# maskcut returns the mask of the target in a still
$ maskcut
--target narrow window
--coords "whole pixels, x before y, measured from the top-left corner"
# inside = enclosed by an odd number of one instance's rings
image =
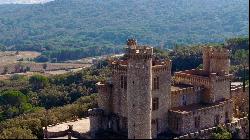
[[[182,105],[185,106],[186,106],[187,102],[186,95],[182,95]]]
[[[110,121],[109,119],[108,128],[111,129],[112,125],[111,119]]]
[[[124,88],[127,89],[127,76],[124,76]]]
[[[196,117],[195,118],[195,128],[199,128],[200,126],[200,116]]]
[[[159,77],[157,77],[156,84],[156,88],[159,89]]]
[[[159,130],[158,125],[158,119],[156,119],[156,131],[158,134],[158,128]]]
[[[127,89],[127,76],[123,76],[123,74],[120,79],[120,84],[122,89]]]
[[[159,77],[154,77],[153,82],[153,89],[155,90],[159,89]]]
[[[228,123],[229,121],[229,117],[228,112],[225,112],[225,122]]]
[[[123,88],[124,85],[124,79],[123,81],[124,78],[122,74],[120,81],[120,83],[122,90],[124,87]]]
[[[219,115],[215,115],[214,123],[215,125],[219,125],[219,121],[220,117],[219,119],[220,116]]]
[[[125,118],[123,119],[124,129],[128,128],[127,127],[127,118]]]
[[[153,98],[153,101],[152,110],[157,110],[159,106],[159,98]]]

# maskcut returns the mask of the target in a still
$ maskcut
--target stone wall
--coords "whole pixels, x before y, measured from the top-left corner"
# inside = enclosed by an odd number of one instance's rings
[[[203,90],[201,87],[186,87],[188,88],[183,88],[178,90],[172,91],[171,92],[171,107],[179,107],[183,105],[182,102],[183,95],[187,96],[186,97],[186,105],[192,104],[196,104],[200,103],[200,95]]]
[[[69,137],[73,137],[81,139],[90,139],[90,136],[87,131],[87,133],[81,133],[73,130],[73,127],[72,130],[68,128],[62,131],[52,132],[47,130],[46,127],[43,127],[43,131],[44,139],[47,138],[55,138],[68,136]],[[69,120],[71,121],[61,122],[56,124],[48,125],[47,128],[56,126],[57,125],[58,125],[71,122],[75,122],[79,120],[85,119],[87,118],[78,118],[80,119]]]
[[[209,88],[210,84],[210,80],[209,77],[207,77],[196,75],[189,74],[181,71],[180,72],[176,72],[174,75],[174,79],[175,83],[179,84],[177,83],[179,83],[191,85],[196,86],[203,86],[207,88]]]
[[[241,139],[249,139],[249,121],[247,117],[243,117],[245,118],[241,118],[235,121],[230,123],[226,123],[221,126],[223,126],[230,130],[228,131],[235,132],[237,128],[240,128],[241,134],[240,133]],[[174,138],[175,139],[209,139],[216,128],[217,127],[212,127],[204,129],[197,131],[195,131],[191,133],[188,133],[184,135]]]
[[[172,108],[171,107],[171,63],[172,62],[168,61],[164,64],[158,65],[153,66],[153,72],[152,79],[159,77],[159,89],[152,89],[152,99],[157,98],[158,98],[159,104],[157,105],[159,105],[157,110],[152,110],[152,128],[151,130],[152,138],[156,138],[157,136],[157,134],[162,133],[167,130],[167,125],[168,109]]]
[[[111,101],[112,96],[111,98],[112,94],[112,85],[108,83],[102,83],[99,82],[95,85],[97,85],[99,95],[98,93],[98,97],[97,99],[98,103],[98,107],[108,113],[112,111],[112,101],[111,103],[112,99]]]
[[[210,92],[212,93],[210,93],[212,97],[212,101],[210,102],[214,102],[224,99],[229,99],[230,97],[230,81],[231,75],[219,76],[218,76],[214,73],[213,72],[210,76],[211,81],[210,88]]]
[[[103,110],[98,108],[93,108],[95,109],[90,109],[88,110],[90,122],[90,127],[91,137],[95,137],[96,132],[100,130],[101,129],[103,129],[103,122],[104,116],[104,112]]]
[[[215,116],[218,115],[219,117],[219,123],[222,124],[226,122],[226,118],[229,122],[231,121],[233,116],[232,105],[232,100],[226,100],[228,101],[224,101],[217,104],[205,107],[206,106],[202,107],[202,106],[197,109],[189,110],[178,111],[178,109],[175,109],[175,111],[171,110],[170,113],[170,120],[171,122],[175,121],[176,118],[179,118],[178,130],[177,130],[171,126],[173,128],[173,132],[177,134],[184,134],[186,133],[198,131],[198,130],[215,126]],[[196,129],[195,124],[195,117],[199,117],[200,118],[200,122],[198,127]],[[228,116],[226,117],[226,111]],[[189,106],[188,108],[189,108],[193,106]]]
[[[205,71],[209,73],[224,73],[229,74],[230,61],[229,56],[229,50],[224,48],[206,47],[204,47],[203,50],[203,67],[204,71]]]
[[[137,46],[136,49],[129,48],[128,53],[129,58],[128,62],[127,85],[127,99],[128,121],[128,138],[131,139],[150,139],[151,137],[151,121],[152,87],[152,60],[153,50],[151,47],[141,46]]]

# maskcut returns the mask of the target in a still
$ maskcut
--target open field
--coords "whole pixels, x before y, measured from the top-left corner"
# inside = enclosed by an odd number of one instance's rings
[[[15,51],[9,51],[1,52],[0,50],[0,66],[3,65],[7,64],[16,63],[18,60],[23,59],[25,61],[33,59],[40,55],[40,53],[39,52],[29,51],[19,51],[18,53]]]
[[[82,64],[64,63],[41,63],[27,62],[24,62],[20,63],[14,63],[10,64],[0,65],[0,74],[6,74],[23,73],[28,71],[31,72],[39,72],[44,73],[47,71],[54,71],[53,73],[57,73],[55,71],[62,70],[69,71],[72,69],[77,69],[82,68],[89,67],[92,65],[90,64]]]

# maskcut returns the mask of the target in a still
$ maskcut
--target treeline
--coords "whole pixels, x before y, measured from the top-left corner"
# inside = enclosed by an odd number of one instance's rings
[[[104,55],[109,54],[116,54],[122,52],[122,48],[120,47],[111,47],[105,46],[101,47],[95,46],[95,47],[77,48],[72,48],[56,50],[46,51],[42,53],[42,55],[36,58],[35,61],[40,62],[46,62],[48,61],[53,62],[57,62],[69,60],[74,60],[83,58],[88,57]]]

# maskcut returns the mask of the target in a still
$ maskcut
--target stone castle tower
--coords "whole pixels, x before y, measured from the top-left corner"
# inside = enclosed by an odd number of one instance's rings
[[[152,62],[153,48],[149,47],[139,46],[136,45],[136,40],[132,39],[127,40],[128,49],[127,47],[128,57],[128,71],[127,76],[128,80],[127,85],[128,85],[127,89],[128,121],[128,139],[151,139],[151,116],[152,110],[151,112],[152,96]]]
[[[230,61],[229,56],[229,50],[224,48],[205,47],[204,47],[203,50],[203,70],[207,72],[208,73],[226,74],[229,74]]]
[[[230,91],[230,84],[231,76],[233,76],[229,74],[230,61],[229,54],[229,50],[224,48],[207,47],[203,47],[203,68],[204,72],[208,74],[210,78],[210,82],[209,87],[206,91],[204,95],[204,102],[208,102],[209,103],[214,102],[220,100],[224,98],[229,99]]]

